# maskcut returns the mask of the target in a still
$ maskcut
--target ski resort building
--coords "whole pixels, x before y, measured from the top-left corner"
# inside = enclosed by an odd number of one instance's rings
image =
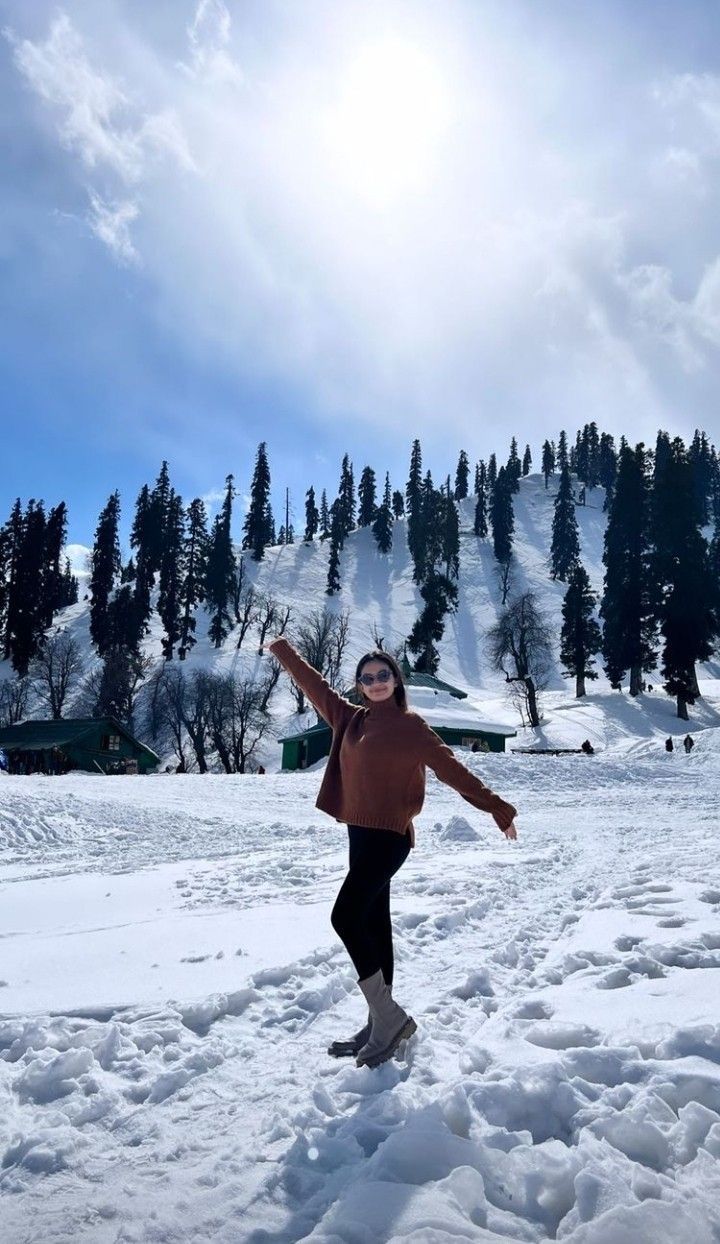
[[[9,772],[17,774],[45,773],[60,774],[73,770],[82,770],[101,774],[146,773],[158,765],[159,757],[111,716],[97,719],[35,720],[0,729],[0,747],[7,755]]]
[[[409,706],[420,714],[445,743],[454,748],[459,747],[474,751],[505,752],[505,739],[516,736],[516,730],[484,721],[471,706],[461,706],[458,701],[467,699],[467,693],[431,675],[412,671],[407,662],[402,660],[401,665],[405,682]],[[325,722],[320,721],[308,729],[280,739],[282,746],[282,770],[295,770],[307,768],[329,755],[332,737],[331,729]],[[347,699],[360,703],[354,690],[345,694]]]

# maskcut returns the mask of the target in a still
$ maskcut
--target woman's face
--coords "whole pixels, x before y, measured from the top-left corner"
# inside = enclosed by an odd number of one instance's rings
[[[397,680],[391,669],[383,661],[372,660],[365,663],[361,671],[361,676],[373,676],[373,682],[369,685],[365,685],[359,680],[358,685],[359,689],[367,701],[371,703],[387,700],[393,696],[394,690],[397,685]],[[377,674],[389,674],[387,681],[377,681]]]

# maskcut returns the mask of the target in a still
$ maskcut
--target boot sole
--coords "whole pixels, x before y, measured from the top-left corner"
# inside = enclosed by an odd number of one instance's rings
[[[357,1055],[362,1047],[352,1043],[343,1043],[337,1042],[327,1048],[327,1052],[330,1056],[338,1058],[343,1057],[353,1057]]]
[[[394,1053],[402,1041],[407,1039],[413,1035],[417,1030],[417,1025],[413,1018],[409,1017],[405,1022],[400,1030],[384,1050],[366,1059],[356,1059],[356,1063],[357,1067],[366,1066],[374,1068],[388,1060]]]

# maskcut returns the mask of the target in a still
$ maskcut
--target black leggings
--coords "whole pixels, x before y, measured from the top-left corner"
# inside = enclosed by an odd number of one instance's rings
[[[348,825],[349,849],[349,871],[339,892],[331,914],[331,923],[349,953],[360,980],[364,980],[381,968],[386,983],[392,986],[394,966],[390,904],[390,880],[406,860],[411,848],[409,832],[403,835],[391,830],[370,828],[356,825]]]

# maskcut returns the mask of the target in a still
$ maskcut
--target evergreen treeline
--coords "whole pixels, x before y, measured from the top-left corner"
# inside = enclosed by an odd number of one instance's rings
[[[541,469],[546,489],[555,480],[548,566],[552,580],[565,584],[560,662],[581,696],[600,656],[611,687],[620,688],[627,675],[632,696],[643,691],[645,675],[659,666],[666,692],[676,698],[680,717],[699,695],[696,663],[708,659],[720,632],[720,475],[716,451],[698,430],[689,446],[660,432],[653,450],[614,441],[590,422],[569,443],[565,432],[541,445]],[[129,557],[122,559],[120,544],[121,501],[114,491],[99,515],[90,560],[90,631],[94,648],[105,664],[101,702],[129,705],[131,690],[142,676],[142,647],[154,615],[158,620],[163,661],[185,660],[197,641],[197,618],[205,612],[209,639],[217,649],[235,632],[239,647],[251,625],[259,627],[260,643],[279,616],[277,603],[263,600],[247,582],[245,557],[261,562],[269,546],[294,542],[289,496],[286,492],[284,522],[276,534],[266,442],[258,447],[239,549],[233,540],[234,477],[228,474],[221,506],[210,525],[202,499],[185,504],[172,485],[166,461],[153,484],[141,487],[131,519]],[[460,566],[460,505],[473,499],[472,535],[492,549],[504,606],[513,593],[514,500],[533,463],[529,444],[521,457],[514,437],[504,463],[493,454],[472,467],[467,451],[461,449],[454,475],[437,488],[423,462],[420,440],[413,441],[405,490],[393,489],[388,471],[378,477],[372,465],[363,466],[357,486],[350,456],[343,458],[335,497],[309,487],[305,495],[304,544],[327,547],[327,595],[336,595],[342,587],[342,551],[351,532],[365,528],[380,557],[391,552],[397,522],[402,519],[421,607],[405,644],[419,670],[436,672],[447,615],[457,609]],[[68,510],[63,502],[47,513],[42,502],[17,500],[0,532],[0,651],[21,677],[40,659],[56,611],[77,600],[78,584],[64,555]],[[591,505],[597,488],[602,488],[606,513],[603,592],[596,598],[581,561],[577,506]]]

